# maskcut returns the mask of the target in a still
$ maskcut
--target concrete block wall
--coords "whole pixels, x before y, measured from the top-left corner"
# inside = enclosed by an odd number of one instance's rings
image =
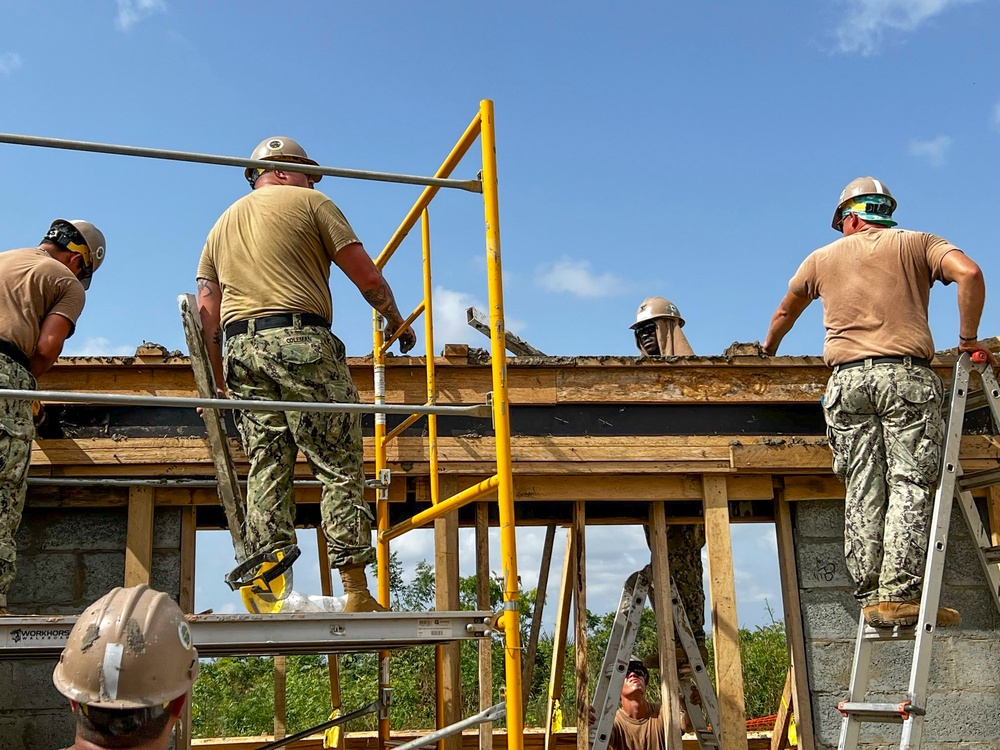
[[[10,612],[17,614],[77,614],[124,580],[124,568],[127,512],[125,508],[79,509],[32,509],[29,504],[16,538],[18,546],[18,575],[8,597]],[[67,747],[73,743],[73,728],[67,701],[52,685],[51,677],[55,660],[0,660],[0,750],[31,750]],[[180,562],[181,518],[179,510],[156,508],[154,521],[153,587],[169,593],[176,599],[180,589]]]
[[[961,627],[939,629],[933,652],[923,750],[996,750],[1000,745],[1000,618],[962,514],[956,506],[952,517],[941,604],[957,608],[963,617]],[[837,703],[847,697],[859,611],[843,554],[843,500],[797,502],[793,505],[796,555],[817,750],[836,748],[841,724]],[[913,646],[913,642],[875,643],[870,683],[872,700],[896,702],[905,699]],[[861,733],[862,747],[877,750],[899,747],[901,726],[897,724],[866,724]]]

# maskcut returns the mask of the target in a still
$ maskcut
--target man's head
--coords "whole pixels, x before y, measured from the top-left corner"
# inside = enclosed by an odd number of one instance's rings
[[[282,136],[275,136],[264,140],[256,147],[251,155],[250,159],[290,163],[306,164],[318,166],[317,162],[309,158],[306,152],[295,140]],[[282,170],[278,168],[267,170],[248,167],[245,171],[245,176],[252,188],[266,184],[284,184],[310,188],[322,179],[322,175]]]
[[[676,306],[668,300],[662,297],[651,297],[644,300],[638,309],[635,323],[630,326],[635,334],[636,345],[641,352],[648,356],[660,356],[663,350],[662,343],[666,338],[664,328],[669,325],[676,325],[683,327],[685,323]]]
[[[641,660],[633,657],[629,662],[626,669],[626,674],[621,693],[622,697],[634,700],[644,694],[648,687],[649,676],[649,672]]]
[[[836,231],[845,232],[844,222],[846,217],[855,216],[866,223],[889,227],[895,226],[896,222],[891,219],[897,204],[886,185],[872,177],[861,177],[851,181],[840,194],[838,205],[833,217],[832,226]]]
[[[85,289],[89,289],[92,276],[104,261],[106,250],[106,241],[103,233],[91,223],[83,220],[70,220],[58,219],[53,221],[48,231],[42,240],[42,244],[48,243],[54,246],[61,253],[65,254],[65,258],[58,258],[73,271],[81,282]]]
[[[165,594],[140,585],[132,588],[116,588],[86,609],[72,630],[53,674],[55,687],[69,699],[76,719],[77,737],[106,748],[128,748],[165,738],[176,721],[199,670],[198,654],[193,645],[187,623],[179,607]]]

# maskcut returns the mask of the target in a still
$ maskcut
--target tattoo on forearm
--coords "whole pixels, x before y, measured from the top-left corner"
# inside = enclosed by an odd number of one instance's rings
[[[381,285],[373,289],[363,291],[362,293],[367,302],[375,309],[384,312],[387,304],[395,305],[391,290],[387,282],[383,279]]]
[[[213,333],[212,340],[215,345],[221,348],[223,341],[223,333],[221,327]]]
[[[199,278],[197,281],[197,285],[198,295],[201,296],[209,297],[213,295],[212,285],[207,279]]]

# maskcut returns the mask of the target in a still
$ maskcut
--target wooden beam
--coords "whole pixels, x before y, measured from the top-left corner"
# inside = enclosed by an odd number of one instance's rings
[[[797,476],[793,475],[784,477],[784,491],[783,496],[786,501],[795,501],[821,499],[830,499],[843,500],[845,496],[845,486],[840,480],[831,475],[819,475]]]
[[[772,731],[770,750],[786,750],[788,746],[788,736],[791,723],[793,698],[792,696],[794,679],[793,674],[794,667],[790,667],[786,676],[786,680],[782,693],[774,727]]]
[[[522,705],[527,706],[529,698],[538,643],[541,627],[553,547],[556,525],[550,523],[546,528],[546,533],[539,568],[538,582],[532,616],[527,647],[522,667],[522,684],[523,692]]]
[[[682,740],[680,718],[679,684],[677,671],[674,630],[671,600],[671,574],[669,566],[667,529],[664,503],[652,503],[650,511],[650,542],[657,635],[661,688],[663,703],[662,714],[666,720],[664,724],[664,737],[666,750],[682,750]],[[691,710],[700,710],[692,705]]]
[[[521,356],[546,356],[545,354],[508,330],[505,330],[505,348],[513,354]],[[491,335],[488,318],[481,312],[474,307],[468,307],[467,312],[467,323],[489,339]]]
[[[987,489],[987,506],[992,544],[995,546],[1000,545],[1000,487],[996,486],[992,486]]]
[[[746,750],[745,709],[742,664],[740,650],[728,502],[724,478],[706,475],[702,479],[704,486],[705,524],[708,559],[716,682],[719,694],[720,730],[722,750]]]
[[[140,584],[151,584],[154,513],[154,489],[150,487],[130,487],[129,497],[124,577],[124,587],[131,587]]]
[[[286,695],[287,673],[287,657],[283,655],[275,655],[273,659],[274,671],[274,718],[273,723],[275,739],[283,739],[286,735],[286,720],[287,716]]]
[[[322,595],[326,597],[332,597],[332,573],[327,542],[322,526],[317,526],[316,531],[318,554],[319,573]],[[328,666],[328,673],[331,696],[331,711],[333,715],[338,715],[341,709],[342,704],[339,674],[339,654],[327,654]],[[335,750],[343,750],[345,742],[345,733],[341,726],[338,731],[333,732],[334,743],[331,747]]]
[[[576,557],[574,528],[568,528],[567,534],[553,637],[553,651],[546,709],[545,739],[544,746],[545,750],[555,750],[556,740],[554,733],[554,721],[557,705],[562,699],[562,688],[567,639],[574,582],[576,577],[574,568]]]
[[[476,551],[477,594],[477,607],[482,611],[492,611],[493,607],[491,596],[489,557],[489,503],[479,501],[476,505],[475,543]],[[479,707],[481,711],[490,708],[494,703],[493,695],[492,638],[479,639],[478,649]],[[493,750],[492,721],[480,726],[478,750]]]
[[[798,749],[803,750],[814,750],[813,724],[805,647],[804,629],[799,590],[799,586],[790,505],[780,493],[776,502],[775,525],[786,637],[789,646],[792,683],[792,699],[798,738]]]
[[[180,548],[180,586],[178,594],[178,604],[184,613],[193,613],[195,609],[195,571],[196,549],[196,512],[194,507],[180,508],[181,527]],[[185,702],[180,721],[176,725],[175,747],[181,750],[190,750],[192,741],[192,726],[191,699]],[[156,499],[154,492],[154,504]]]
[[[589,734],[587,730],[590,702],[589,698],[587,638],[586,579],[586,511],[585,502],[577,501],[574,505],[572,528],[574,539],[573,549],[574,557],[573,569],[575,574],[573,595],[574,605],[574,639],[577,722],[577,750],[589,750]]]
[[[459,554],[458,513],[456,512],[436,520],[434,524],[435,568],[435,605],[438,610],[453,611],[460,609],[459,584]],[[460,643],[436,646],[437,666],[437,727],[441,728],[461,720],[461,706]],[[458,486],[453,477],[443,476],[441,480],[442,497],[449,497],[458,492]],[[460,737],[453,735],[439,741],[438,750],[460,750]]]

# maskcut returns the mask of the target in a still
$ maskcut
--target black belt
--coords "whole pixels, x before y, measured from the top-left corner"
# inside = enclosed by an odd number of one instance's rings
[[[907,366],[930,367],[930,361],[924,358],[908,356],[904,357],[898,356],[878,356],[844,363],[834,366],[833,370],[835,373],[845,369],[882,364],[901,364]]]
[[[19,347],[14,344],[0,339],[0,353],[10,359],[19,364],[30,373],[30,359]]]
[[[316,326],[325,328],[329,331],[330,323],[321,316],[309,313],[291,313],[261,317],[253,319],[255,331],[259,331],[293,326],[296,324],[295,317],[299,318],[301,326]],[[247,333],[250,320],[241,320],[228,324],[225,328],[225,337],[229,338]]]

